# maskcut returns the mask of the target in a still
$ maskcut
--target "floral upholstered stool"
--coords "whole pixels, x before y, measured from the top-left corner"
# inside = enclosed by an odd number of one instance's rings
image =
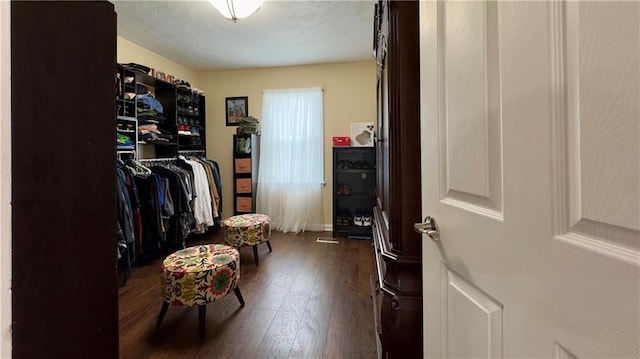
[[[204,341],[205,331],[206,304],[224,297],[233,291],[243,308],[245,303],[238,286],[238,282],[240,277],[239,254],[237,250],[229,246],[221,244],[212,244],[190,247],[177,251],[165,258],[162,264],[162,270],[161,287],[164,300],[155,326],[160,327],[169,305],[193,307],[198,305],[199,311],[199,339]]]
[[[253,246],[253,251],[255,264],[259,266],[259,260],[258,256],[257,245],[261,243],[266,243],[271,253],[273,251],[269,241],[270,235],[270,220],[269,216],[262,214],[245,214],[230,217],[223,221],[223,233],[225,243],[238,249],[243,246]]]

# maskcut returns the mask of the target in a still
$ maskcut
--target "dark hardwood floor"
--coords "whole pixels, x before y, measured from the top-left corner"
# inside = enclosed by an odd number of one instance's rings
[[[161,328],[156,329],[155,322],[162,303],[160,288],[160,258],[144,266],[133,269],[131,278],[119,291],[120,358],[173,358],[376,358],[376,346],[369,276],[372,271],[371,241],[339,239],[339,244],[319,243],[315,240],[320,236],[330,237],[330,233],[308,232],[295,235],[273,232],[271,239],[273,252],[269,253],[266,245],[259,245],[260,265],[255,267],[251,247],[241,248],[241,275],[239,283],[246,305],[243,309],[233,294],[207,305],[206,336],[203,342],[198,341],[198,308],[169,307]],[[221,230],[203,239],[187,244],[222,243]]]

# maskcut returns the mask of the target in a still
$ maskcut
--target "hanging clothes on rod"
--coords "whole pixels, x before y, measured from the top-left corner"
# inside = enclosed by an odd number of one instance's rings
[[[212,211],[216,225],[220,226],[222,219],[222,185],[220,172],[218,163],[202,156],[194,159],[203,164],[209,181],[209,187],[212,197]]]
[[[184,244],[183,238],[176,230],[176,226],[183,226],[185,221],[188,222],[190,208],[183,198],[188,194],[187,185],[184,179],[185,174],[178,174],[168,168],[176,160],[173,158],[139,160],[142,165],[149,168],[151,174],[146,177],[137,177],[136,181],[139,186],[143,204],[142,212],[143,230],[143,252],[151,255],[157,252],[164,246],[183,248]]]
[[[202,150],[179,150],[178,153],[179,155],[195,157],[205,157],[206,155],[206,151]]]
[[[136,243],[140,243],[141,235],[140,206],[141,205],[135,181],[135,174],[125,164],[121,159],[116,160],[116,187],[118,215],[117,228],[117,250],[118,266],[123,275],[123,284],[125,283],[139,251],[136,247]]]
[[[193,174],[193,181],[194,191],[191,203],[194,215],[195,223],[194,233],[204,233],[208,227],[214,225],[214,220],[212,208],[212,200],[208,177],[207,176],[206,171],[201,163],[192,159],[187,159],[183,156],[179,155],[175,165],[186,170]]]
[[[186,247],[187,237],[193,233],[205,233],[208,228],[220,223],[221,217],[221,178],[218,164],[206,158],[204,151],[185,151],[176,158],[135,159],[135,153],[118,154],[117,166],[118,192],[118,221],[117,226],[120,267],[125,274],[125,279],[131,268],[166,251]]]
[[[215,225],[220,225],[222,218],[222,183],[218,163],[207,158],[204,150],[181,150],[178,154],[185,156],[189,159],[200,163],[203,167],[208,180],[209,191],[212,198],[211,205],[211,209],[214,219]]]

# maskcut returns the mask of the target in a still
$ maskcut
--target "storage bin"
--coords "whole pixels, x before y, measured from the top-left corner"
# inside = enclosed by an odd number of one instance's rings
[[[350,137],[344,136],[340,136],[336,137],[332,137],[333,141],[333,146],[338,147],[347,147],[351,146],[351,142]]]
[[[252,212],[252,198],[250,197],[237,197],[236,200],[236,208],[238,212]]]
[[[251,178],[239,178],[237,179],[236,180],[236,193],[251,193],[252,191],[252,187]]]
[[[251,159],[249,158],[241,158],[239,159],[235,159],[235,172],[238,173],[251,173],[252,168],[251,167]]]

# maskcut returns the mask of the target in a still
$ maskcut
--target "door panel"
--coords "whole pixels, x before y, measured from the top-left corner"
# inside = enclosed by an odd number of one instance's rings
[[[502,171],[500,138],[501,133],[499,68],[499,56],[497,30],[497,7],[495,3],[471,2],[455,2],[445,5],[441,4],[438,10],[443,13],[444,21],[439,22],[439,36],[438,41],[444,45],[439,60],[443,67],[439,91],[444,94],[444,104],[441,127],[445,129],[444,137],[440,138],[445,168],[441,171],[443,188],[442,198],[448,203],[473,211],[490,214],[501,220],[502,198]]]
[[[566,4],[566,50],[562,48],[562,43],[556,45],[558,52],[565,52],[568,66],[566,90],[559,82],[558,93],[567,93],[567,116],[558,116],[556,132],[556,181],[560,184],[555,200],[559,211],[556,218],[558,239],[562,240],[634,263],[638,262],[640,220],[638,195],[640,166],[637,155],[640,151],[638,140],[638,121],[640,90],[638,84],[640,59],[638,53],[639,33],[637,29],[638,19],[638,5],[619,3],[576,3]],[[561,98],[556,100],[558,108],[563,106]],[[557,66],[561,65],[563,59],[559,57]],[[560,16],[564,9],[556,8]],[[558,32],[562,31],[559,23]]]
[[[582,358],[587,357],[628,358],[640,356],[640,254],[640,113],[639,2],[447,2],[421,2],[420,15],[421,51],[421,122],[423,215],[433,216],[439,225],[439,242],[423,237],[424,341],[425,356],[433,358],[500,357]]]
[[[502,305],[450,270],[445,265],[441,265],[444,298],[442,312],[445,317],[443,323],[444,349],[443,347],[444,357],[455,358],[502,358],[503,335],[502,326],[503,314]]]

